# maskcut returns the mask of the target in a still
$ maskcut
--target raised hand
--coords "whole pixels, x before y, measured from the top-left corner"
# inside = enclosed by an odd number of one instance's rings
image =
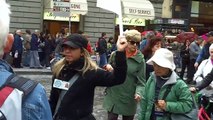
[[[120,51],[124,51],[127,46],[127,41],[125,37],[126,36],[119,36],[117,42],[117,50]]]

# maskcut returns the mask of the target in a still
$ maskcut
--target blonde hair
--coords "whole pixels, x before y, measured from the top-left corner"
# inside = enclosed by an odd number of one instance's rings
[[[0,37],[0,55],[3,55],[4,51],[4,47],[6,43],[7,36],[9,32],[9,27],[10,19],[10,15],[9,17],[10,13],[11,13],[9,8],[11,7],[4,1],[6,0],[1,0],[0,7],[0,16],[1,14],[0,19],[0,30],[1,28]]]
[[[86,49],[82,48],[82,51],[84,55],[84,64],[83,68],[78,71],[82,72],[82,76],[83,75],[89,70],[97,70],[99,68],[97,64],[92,60],[89,53]],[[58,77],[62,69],[66,63],[66,61],[64,57],[63,59],[62,59],[55,64],[53,68],[53,75],[57,77]]]
[[[126,36],[127,41],[131,41],[140,42],[141,40],[141,33],[134,29],[132,30],[128,30],[124,32],[125,38]]]

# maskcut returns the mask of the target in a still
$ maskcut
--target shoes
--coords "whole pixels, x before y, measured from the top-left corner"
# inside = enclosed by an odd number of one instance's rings
[[[14,66],[14,68],[24,68],[21,66]]]
[[[50,70],[52,68],[50,67],[46,67],[46,69]]]
[[[43,67],[35,67],[38,69],[43,69]]]
[[[30,67],[30,69],[43,69],[43,67]]]

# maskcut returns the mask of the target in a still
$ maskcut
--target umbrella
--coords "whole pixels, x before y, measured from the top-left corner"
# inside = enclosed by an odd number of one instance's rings
[[[188,41],[193,42],[196,38],[197,40],[198,35],[193,32],[184,32],[179,34],[178,34],[176,38],[177,41],[183,43],[187,40],[190,40]]]
[[[158,37],[162,38],[163,36],[160,32],[156,32],[149,30],[145,31],[144,31],[140,34],[143,36],[147,36],[145,35],[149,32],[153,32],[154,33],[156,37]]]
[[[156,38],[157,37],[163,38],[163,35],[159,32],[157,32],[156,34]]]
[[[144,31],[140,34],[143,36],[144,36],[149,32],[154,32],[149,30],[148,31]]]
[[[206,41],[208,38],[206,34],[208,33],[201,35],[202,39]]]

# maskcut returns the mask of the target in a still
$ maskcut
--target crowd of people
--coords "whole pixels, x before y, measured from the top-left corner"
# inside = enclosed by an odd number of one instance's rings
[[[50,67],[50,60],[52,56],[57,60],[52,68],[52,79],[51,90],[49,100],[46,94],[44,87],[39,83],[30,94],[23,99],[22,106],[22,120],[95,120],[93,113],[94,92],[96,86],[106,87],[103,104],[103,108],[107,111],[107,120],[117,120],[120,114],[123,120],[133,120],[137,112],[139,120],[172,120],[176,119],[185,120],[198,120],[198,116],[196,104],[192,92],[199,91],[205,88],[211,89],[211,83],[213,80],[213,71],[212,67],[213,61],[213,32],[211,31],[205,35],[208,37],[202,47],[203,38],[199,37],[192,42],[186,40],[184,44],[180,47],[180,55],[182,58],[182,69],[180,75],[177,73],[174,53],[165,46],[165,41],[154,32],[150,31],[145,36],[141,36],[141,33],[136,30],[126,30],[123,35],[119,36],[116,42],[111,38],[107,41],[107,34],[103,32],[97,42],[96,51],[100,57],[100,61],[98,62],[91,59],[91,54],[95,52],[91,49],[91,45],[86,35],[82,32],[77,33],[66,36],[63,31],[55,37],[49,34],[45,34],[36,30],[31,34],[31,30],[26,30],[24,37],[21,30],[16,30],[13,35],[9,34],[9,28],[10,12],[9,7],[4,0],[0,5],[0,29],[2,29],[0,36],[0,73],[1,77],[0,84],[2,86],[7,83],[7,78],[14,72],[8,63],[4,61],[10,54],[13,58],[12,67],[19,68],[23,67],[22,65],[32,68],[37,68]],[[212,103],[210,103],[208,108],[206,108],[209,119],[212,115]],[[185,72],[185,68],[187,68],[187,80],[183,80]],[[190,88],[191,81],[195,81],[196,85]],[[140,110],[137,111],[137,105],[140,105]],[[0,111],[2,117],[5,111]],[[23,56],[23,51],[27,52]]]
[[[12,47],[10,51],[6,53],[5,54],[4,59],[8,61],[11,65],[12,67],[17,68],[29,67],[32,68],[42,68],[46,67],[48,70],[50,66],[50,61],[53,56],[54,51],[56,46],[56,41],[54,37],[52,35],[43,33],[38,30],[35,30],[32,34],[30,30],[27,30],[24,32],[20,30],[16,30],[13,34],[11,32],[11,34],[13,37]],[[12,57],[12,61],[11,59]]]

